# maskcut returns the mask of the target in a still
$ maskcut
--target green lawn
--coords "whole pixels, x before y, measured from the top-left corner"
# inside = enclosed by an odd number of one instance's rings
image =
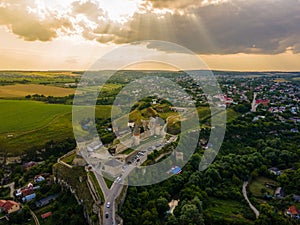
[[[70,165],[72,165],[74,158],[75,160],[76,155],[75,151],[74,153],[68,156],[63,158],[62,161]]]
[[[105,177],[103,177],[105,181],[108,188],[110,188],[112,186],[113,182],[113,181]]]
[[[90,178],[95,188],[99,195],[102,202],[106,201],[105,200],[103,193],[100,186],[94,173],[93,172],[89,172],[88,175]]]
[[[252,181],[249,185],[248,189],[255,197],[262,198],[264,197],[264,194],[261,193],[261,189],[266,189],[272,196],[274,192],[274,189],[267,188],[265,185],[266,182],[273,183],[277,183],[274,180],[266,178],[267,177],[258,177],[253,180]]]
[[[121,154],[123,154],[128,155],[134,151],[136,150],[134,149],[129,148],[125,150],[120,153]]]

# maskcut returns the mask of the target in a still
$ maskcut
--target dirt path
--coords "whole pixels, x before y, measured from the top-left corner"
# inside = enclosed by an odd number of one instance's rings
[[[247,188],[248,182],[244,182],[242,190],[244,198],[245,198],[248,203],[250,207],[253,211],[255,214],[257,219],[259,216],[259,212],[252,204],[249,200],[247,194]]]
[[[15,191],[14,187],[15,183],[13,181],[12,183],[2,186],[2,187],[6,188],[10,188],[10,197],[14,197],[13,193],[14,195],[14,189]]]

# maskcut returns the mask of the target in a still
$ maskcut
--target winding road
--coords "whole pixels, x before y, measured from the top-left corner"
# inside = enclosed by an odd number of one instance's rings
[[[253,211],[255,214],[257,219],[259,216],[259,212],[252,204],[249,200],[247,195],[247,191],[248,181],[247,181],[245,182],[244,182],[242,190],[244,198],[245,198],[248,203],[250,207]]]
[[[257,94],[255,91],[254,96],[251,106],[251,112],[256,112],[257,105],[256,104],[256,100]]]
[[[30,212],[33,217],[36,224],[36,225],[40,225],[39,221],[37,217],[33,211],[31,209]]]

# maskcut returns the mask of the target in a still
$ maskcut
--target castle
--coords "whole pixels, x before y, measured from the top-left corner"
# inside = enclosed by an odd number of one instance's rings
[[[163,136],[165,135],[164,126],[165,123],[164,122],[160,117],[150,117],[150,120],[141,120],[141,125],[139,125],[136,123],[134,123],[134,125],[132,135],[132,145],[130,146],[135,146],[139,145],[141,140],[145,139],[151,136]],[[143,132],[139,131],[142,130],[143,130]]]

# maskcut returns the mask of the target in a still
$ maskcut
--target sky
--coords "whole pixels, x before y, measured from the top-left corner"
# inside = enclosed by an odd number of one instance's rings
[[[118,47],[138,41],[151,40],[159,40],[175,43],[188,49],[193,52],[212,69],[219,70],[264,71],[300,71],[300,0],[153,0],[62,0],[58,1],[40,0],[1,0],[0,5],[0,70],[85,70],[91,67],[96,60]],[[175,53],[166,46],[153,44],[144,46],[156,54],[160,54],[162,58]],[[168,66],[146,64],[129,67],[135,69],[168,69]]]

